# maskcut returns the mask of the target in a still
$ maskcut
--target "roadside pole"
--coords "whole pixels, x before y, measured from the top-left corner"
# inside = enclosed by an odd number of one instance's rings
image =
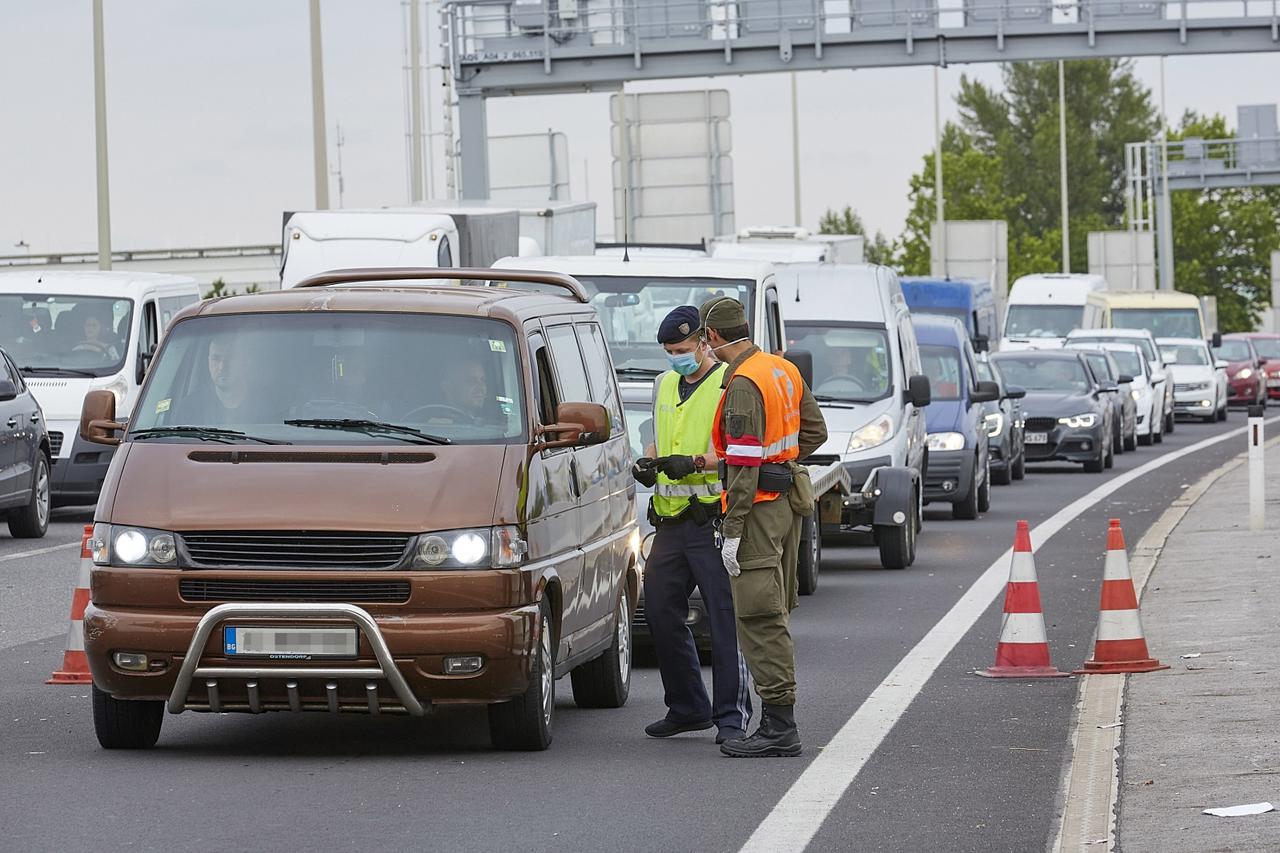
[[[1264,422],[1265,407],[1255,405],[1248,408],[1248,452],[1250,531],[1261,532],[1265,526]]]

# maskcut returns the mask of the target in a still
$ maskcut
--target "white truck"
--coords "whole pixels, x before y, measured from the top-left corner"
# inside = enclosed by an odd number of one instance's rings
[[[815,234],[803,228],[788,226],[757,226],[743,229],[736,234],[714,237],[708,248],[711,257],[721,259],[761,260],[776,263],[823,262],[830,263],[862,263],[864,259],[865,238],[860,235]]]

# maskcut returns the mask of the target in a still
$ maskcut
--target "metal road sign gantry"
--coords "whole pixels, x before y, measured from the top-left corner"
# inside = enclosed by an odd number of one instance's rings
[[[464,197],[484,198],[488,191],[485,103],[487,97],[517,94],[619,90],[626,81],[804,70],[1158,55],[1262,52],[1280,50],[1280,0],[874,0],[453,0],[445,5],[443,26],[449,69],[458,93]]]

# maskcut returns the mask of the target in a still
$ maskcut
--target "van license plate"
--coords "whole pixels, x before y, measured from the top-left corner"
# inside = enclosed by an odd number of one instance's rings
[[[315,658],[356,658],[358,650],[358,630],[354,627],[326,627],[320,628],[256,626],[246,627],[224,626],[224,652],[229,657],[252,656],[283,660],[309,660]]]
[[[1025,434],[1025,444],[1047,444],[1049,439],[1048,433],[1038,432],[1029,432]]]

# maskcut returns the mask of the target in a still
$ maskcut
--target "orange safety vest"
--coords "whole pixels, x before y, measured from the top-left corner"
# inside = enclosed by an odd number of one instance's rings
[[[764,405],[765,423],[763,436],[725,436],[723,429],[723,408],[726,395],[722,395],[716,414],[712,432],[713,446],[718,456],[728,464],[741,467],[757,467],[766,463],[778,463],[797,459],[799,455],[800,405],[804,387],[803,380],[797,368],[785,359],[762,351],[752,355],[741,364],[733,375],[749,379],[760,392]],[[757,490],[753,503],[777,499],[780,493]],[[721,494],[721,510],[727,510],[727,492]]]

